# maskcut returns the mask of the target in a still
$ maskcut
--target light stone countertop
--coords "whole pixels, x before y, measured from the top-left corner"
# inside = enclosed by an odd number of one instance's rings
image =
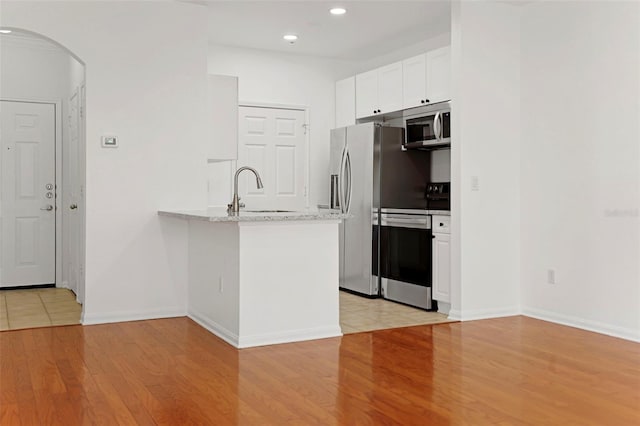
[[[350,215],[341,213],[337,210],[325,209],[302,211],[248,211],[242,210],[237,214],[230,214],[223,208],[217,209],[213,208],[204,210],[159,210],[157,215],[191,220],[199,220],[213,222],[248,222],[271,221],[312,221],[341,220],[350,217]]]

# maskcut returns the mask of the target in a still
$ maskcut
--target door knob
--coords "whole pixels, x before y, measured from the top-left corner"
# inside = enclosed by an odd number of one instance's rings
[[[47,205],[46,207],[40,208],[40,210],[49,211],[53,210],[53,206],[51,205]]]
[[[77,207],[77,204],[71,204],[70,207],[71,210],[73,210],[77,209],[78,205]]]

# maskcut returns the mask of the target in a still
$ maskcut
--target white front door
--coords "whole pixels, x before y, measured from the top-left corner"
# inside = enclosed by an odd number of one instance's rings
[[[307,151],[305,129],[305,111],[301,110],[241,106],[239,110],[239,128],[238,167],[250,166],[256,169],[260,174],[264,185],[264,189],[257,189],[254,175],[247,171],[242,172],[239,182],[239,194],[247,209],[267,209],[300,210],[306,208],[306,199]]]
[[[0,287],[45,284],[55,283],[55,219],[56,215],[55,184],[55,105],[35,103],[1,101],[0,110],[1,188],[1,202],[0,211],[2,221]]]

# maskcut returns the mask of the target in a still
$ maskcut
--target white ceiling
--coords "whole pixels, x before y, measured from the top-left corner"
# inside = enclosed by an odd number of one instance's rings
[[[364,60],[389,53],[398,48],[416,43],[450,31],[450,0],[379,1],[375,0],[350,0],[322,1],[308,0],[286,1],[247,1],[243,0],[223,1],[188,0],[189,2],[206,5],[209,13],[209,41],[213,43],[298,54],[354,60]],[[347,8],[347,14],[340,16],[329,15],[329,8],[339,6]],[[281,37],[288,33],[298,34],[299,39],[292,45]]]

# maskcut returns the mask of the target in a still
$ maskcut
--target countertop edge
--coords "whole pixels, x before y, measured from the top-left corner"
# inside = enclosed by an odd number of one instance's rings
[[[208,222],[219,223],[256,222],[271,222],[294,221],[339,221],[352,216],[336,212],[293,212],[290,214],[276,214],[262,213],[264,214],[252,213],[243,215],[242,212],[239,216],[225,215],[221,213],[214,213],[179,211],[158,210],[157,214],[161,216],[189,220],[207,221]]]

